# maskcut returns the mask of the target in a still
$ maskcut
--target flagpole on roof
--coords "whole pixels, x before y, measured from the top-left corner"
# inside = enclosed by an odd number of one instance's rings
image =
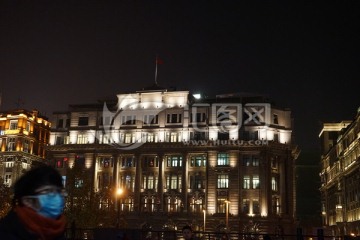
[[[155,85],[157,85],[157,76],[158,62],[158,57],[156,54],[156,59],[155,63],[156,61],[155,75]]]
[[[156,56],[156,60],[155,73],[155,85],[159,84],[157,83],[158,73],[158,65],[164,64],[163,63],[162,59],[159,58],[157,54]]]

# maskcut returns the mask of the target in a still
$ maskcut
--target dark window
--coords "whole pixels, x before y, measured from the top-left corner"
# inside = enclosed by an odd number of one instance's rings
[[[206,137],[205,132],[190,132],[190,140],[206,140]]]
[[[57,128],[63,128],[63,119],[59,119],[57,124]]]
[[[167,114],[167,123],[181,123],[181,120],[182,114]]]
[[[230,137],[228,132],[218,132],[218,139],[221,140],[229,140]]]
[[[88,119],[89,121],[88,117],[79,117],[78,124],[78,126],[88,126]]]
[[[190,176],[190,188],[193,189],[203,189],[205,187],[204,184],[204,178],[202,176],[198,175],[192,175],[194,176]]]
[[[85,157],[82,155],[77,155],[75,161],[75,167],[80,168],[84,168],[85,166]]]
[[[60,136],[57,136],[56,139],[56,145],[60,145],[64,144],[64,138]]]
[[[171,117],[171,123],[176,123],[177,121],[177,114],[172,114]]]
[[[70,119],[66,119],[66,127],[70,127]]]
[[[278,115],[276,114],[273,115],[273,120],[274,124],[278,124]]]

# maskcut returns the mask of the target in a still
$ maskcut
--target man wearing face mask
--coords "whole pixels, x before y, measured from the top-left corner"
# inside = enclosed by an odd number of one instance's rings
[[[12,209],[4,218],[0,220],[0,239],[13,240],[61,240],[65,239],[64,234],[66,226],[65,216],[62,214],[65,202],[65,198],[66,194],[63,187],[61,175],[53,168],[49,166],[39,166],[27,172],[17,180],[14,186],[14,190],[13,205]]]

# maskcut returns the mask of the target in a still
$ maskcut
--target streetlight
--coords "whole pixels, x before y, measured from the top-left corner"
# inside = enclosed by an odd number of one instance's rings
[[[226,200],[225,199],[226,207],[226,227],[227,231],[229,228],[228,224],[229,216],[229,205],[230,201]]]
[[[122,188],[118,188],[116,192],[117,204],[117,228],[119,228],[120,222],[120,198],[123,192],[123,189]]]
[[[203,227],[204,225],[203,230],[205,233],[206,229],[206,211],[204,208],[203,213],[203,222],[204,220]]]

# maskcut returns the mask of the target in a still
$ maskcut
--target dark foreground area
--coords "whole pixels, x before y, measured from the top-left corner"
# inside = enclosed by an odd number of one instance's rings
[[[166,230],[162,231],[154,231],[135,229],[127,229],[105,228],[99,228],[97,229],[78,229],[74,230],[68,229],[66,235],[68,240],[81,240],[85,239],[92,240],[142,240],[179,240],[183,239],[181,231]],[[196,239],[201,240],[239,240],[237,239],[246,240],[360,240],[360,236],[324,236],[322,231],[320,229],[316,235],[302,235],[300,231],[293,235],[285,235],[281,236],[275,235],[268,235],[253,233],[240,233],[232,232],[228,233],[224,232],[194,232]]]

